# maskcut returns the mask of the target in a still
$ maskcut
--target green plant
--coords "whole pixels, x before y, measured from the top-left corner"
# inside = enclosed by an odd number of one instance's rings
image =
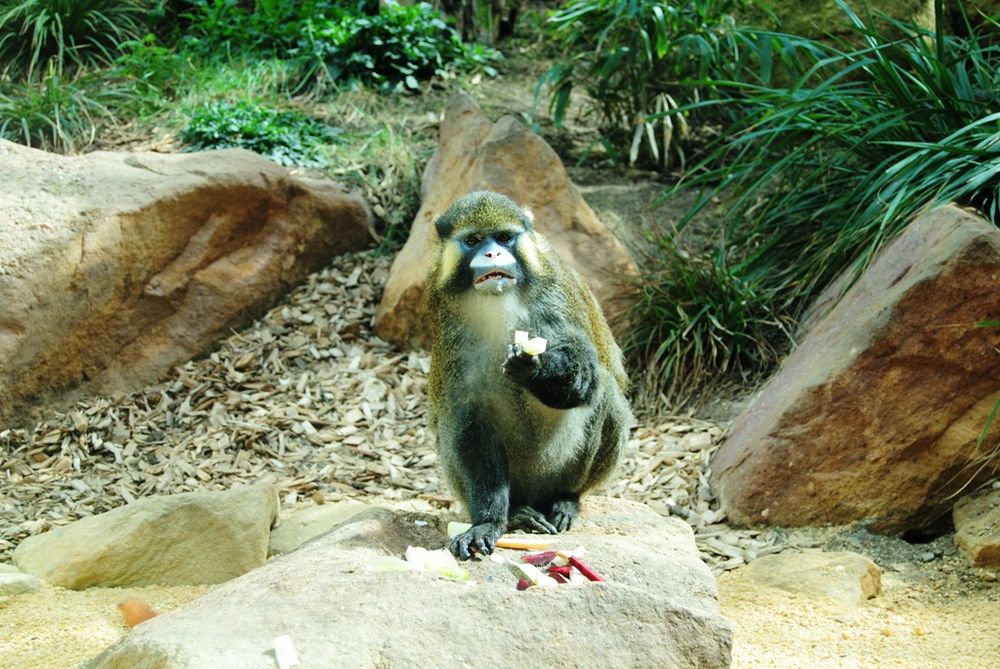
[[[120,46],[121,54],[113,61],[113,66],[107,74],[111,78],[128,86],[132,94],[129,98],[132,112],[139,113],[150,109],[157,110],[164,105],[166,98],[171,97],[181,86],[186,66],[185,58],[173,49],[160,45],[154,35],[148,34],[141,39],[123,42]]]
[[[320,151],[322,145],[335,139],[337,131],[326,124],[294,111],[281,111],[244,101],[235,103],[219,102],[209,103],[195,110],[179,137],[194,150],[231,147],[244,148],[257,152],[281,164],[314,167],[322,166],[327,163]]]
[[[972,29],[964,39],[893,22],[903,38],[888,38],[837,0],[865,41],[864,48],[842,50],[817,44],[799,51],[801,76],[785,87],[731,80],[713,80],[718,98],[688,105],[688,109],[710,106],[728,111],[732,120],[679,187],[701,191],[697,203],[676,225],[681,232],[699,214],[721,202],[721,244],[731,273],[743,284],[756,287],[752,297],[768,310],[764,322],[782,323],[797,317],[811,298],[843,271],[861,272],[879,248],[925,207],[954,200],[977,208],[996,223],[1000,214],[1000,46],[981,41]],[[736,329],[719,316],[719,306],[706,298],[706,317],[723,339]],[[674,374],[705,367],[697,350],[673,367]],[[667,285],[659,299],[667,306],[689,294]],[[680,325],[658,335],[663,342],[684,332]],[[771,339],[784,336],[780,328],[769,332]],[[659,350],[652,341],[641,350]],[[774,358],[765,356],[760,363],[763,368]],[[944,4],[938,0],[935,6],[940,15]]]
[[[760,4],[754,0],[571,0],[550,16],[546,29],[565,54],[540,80],[536,95],[547,85],[550,91],[550,105],[556,125],[563,123],[573,89],[581,86],[588,95],[583,102],[585,113],[595,116],[605,145],[613,156],[627,156],[630,163],[642,162],[667,166],[672,153],[684,161],[684,142],[688,133],[687,113],[670,113],[682,105],[713,95],[711,84],[704,83],[709,76],[725,79],[736,77],[748,62],[747,47],[754,43],[745,41],[731,14],[737,10]]]
[[[271,56],[285,56],[292,49],[296,48],[311,23],[318,24],[348,14],[358,13],[364,4],[363,0],[354,2],[338,2],[334,0],[304,0],[300,2],[288,2],[284,0],[258,0],[250,4],[239,0],[191,0],[189,10],[182,15],[188,24],[184,39],[187,48],[202,55],[215,55],[221,52],[230,55],[237,53]]]
[[[12,141],[54,152],[73,153],[93,142],[99,120],[111,117],[101,98],[108,95],[94,92],[88,86],[66,79],[51,64],[47,75],[39,82],[29,84],[15,83],[0,87],[0,137]]]
[[[387,90],[418,89],[419,82],[444,73],[449,69],[470,70],[479,69],[491,75],[497,74],[492,64],[500,58],[499,52],[481,45],[466,45],[429,4],[401,5],[390,2],[374,15],[346,14],[337,19],[309,24],[308,36],[297,52],[303,58],[304,81],[354,86],[365,85]]]
[[[46,70],[49,60],[59,71],[67,64],[78,66],[85,64],[110,62],[122,41],[139,38],[145,31],[144,20],[155,0],[8,0],[0,3],[0,63],[0,73],[30,79]]]

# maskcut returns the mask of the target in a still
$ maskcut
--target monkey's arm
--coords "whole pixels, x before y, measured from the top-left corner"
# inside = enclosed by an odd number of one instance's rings
[[[523,353],[517,344],[509,346],[507,358],[503,364],[503,373],[531,392],[543,403],[550,407],[558,409],[569,409],[589,403],[595,391],[597,380],[597,361],[596,352],[588,339],[581,335],[568,334],[549,339],[549,345],[545,352],[538,356],[530,356]]]
[[[507,459],[498,435],[481,414],[470,405],[456,411],[454,427],[446,438],[454,439],[454,450],[458,476],[471,517],[472,528],[453,538],[449,545],[451,552],[460,559],[469,559],[473,553],[491,554],[500,535],[506,530],[510,492]]]

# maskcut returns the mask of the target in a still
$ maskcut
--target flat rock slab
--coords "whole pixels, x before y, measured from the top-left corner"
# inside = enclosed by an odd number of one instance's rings
[[[87,665],[91,668],[159,667],[274,668],[274,638],[289,635],[304,667],[646,667],[662,669],[721,668],[730,666],[731,624],[720,616],[714,577],[698,558],[691,530],[681,521],[662,518],[642,504],[588,497],[578,526],[572,533],[558,537],[558,547],[586,546],[588,564],[605,576],[608,582],[515,591],[515,579],[505,566],[488,559],[464,563],[471,573],[472,585],[424,573],[372,571],[370,564],[381,555],[401,556],[409,544],[438,549],[445,542],[445,521],[438,515],[371,509],[261,568],[220,587],[180,609],[147,621]],[[516,560],[523,552],[500,551]]]
[[[0,141],[0,418],[17,415],[18,408],[60,399],[80,386],[104,394],[132,391],[159,380],[169,368],[202,352],[215,340],[255,318],[310,273],[326,265],[335,254],[364,249],[371,243],[371,216],[364,201],[339,189],[332,182],[298,176],[252,152],[234,149],[188,154],[96,152],[70,158]]]
[[[738,416],[712,462],[712,482],[731,522],[799,526],[870,521],[873,531],[891,534],[928,527],[949,513],[955,492],[995,477],[1000,458],[976,449],[975,445],[1000,392],[1000,328],[976,327],[976,323],[1000,315],[1000,229],[959,207],[947,206],[922,214],[882,251],[837,304],[805,335],[745,412]],[[996,421],[988,444],[1000,439],[1000,421]]]
[[[881,570],[873,561],[862,555],[846,551],[828,552],[817,550],[798,551],[763,556],[752,561],[745,570],[744,577],[757,584],[805,595],[812,598],[821,598],[849,607],[857,607],[881,592]]]

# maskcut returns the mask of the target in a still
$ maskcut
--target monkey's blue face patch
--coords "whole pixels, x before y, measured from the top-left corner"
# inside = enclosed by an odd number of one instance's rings
[[[473,286],[476,290],[484,293],[502,294],[517,284],[517,260],[507,247],[513,242],[512,238],[508,236],[506,244],[490,239],[481,240],[474,246],[474,254],[468,266],[472,273]]]

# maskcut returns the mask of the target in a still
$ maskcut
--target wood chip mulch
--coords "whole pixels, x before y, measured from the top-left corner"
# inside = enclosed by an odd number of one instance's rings
[[[338,258],[251,326],[226,338],[210,355],[175,368],[169,379],[127,396],[90,398],[63,412],[52,412],[31,430],[0,430],[0,561],[9,561],[12,550],[22,538],[150,495],[221,489],[273,476],[287,507],[312,497],[317,502],[366,499],[417,500],[446,508],[452,501],[439,476],[433,438],[426,425],[428,355],[423,352],[401,352],[372,335],[370,325],[391,259],[364,254]],[[693,527],[702,558],[717,571],[735,568],[759,555],[782,549],[778,533],[728,528],[708,483],[709,461],[723,433],[719,426],[687,417],[640,420],[617,478],[605,493],[644,502],[662,514],[680,516]]]

